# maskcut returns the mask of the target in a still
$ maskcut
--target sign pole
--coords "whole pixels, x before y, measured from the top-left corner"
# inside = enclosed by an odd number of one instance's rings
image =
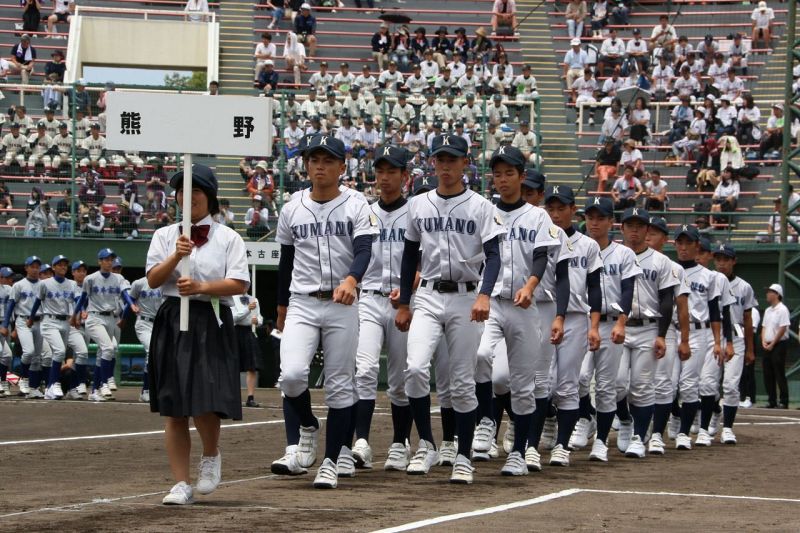
[[[256,299],[256,266],[254,263],[251,267],[251,294],[252,298]],[[251,324],[251,330],[254,336],[256,335],[256,324]],[[251,310],[251,319],[255,314],[255,310]]]
[[[186,153],[184,156],[184,175],[183,186],[182,235],[188,238],[191,238],[191,212],[192,190],[192,154]],[[180,305],[180,331],[185,332],[189,330],[189,297],[185,296],[181,296]],[[181,259],[180,266],[180,273],[181,277],[188,277],[190,274],[190,259],[188,255]]]

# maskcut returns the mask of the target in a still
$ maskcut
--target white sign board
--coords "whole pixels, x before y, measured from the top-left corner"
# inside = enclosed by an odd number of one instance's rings
[[[247,252],[248,265],[271,266],[278,266],[280,258],[280,244],[276,242],[253,242],[245,241]]]
[[[247,96],[216,96],[169,93],[111,91],[107,95],[107,148],[113,150],[129,150],[199,154],[252,155],[270,156],[272,147],[272,99]]]

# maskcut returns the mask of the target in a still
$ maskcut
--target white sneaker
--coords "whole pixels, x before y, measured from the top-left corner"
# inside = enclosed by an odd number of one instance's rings
[[[77,388],[74,388],[69,390],[65,396],[66,399],[71,400],[83,400],[84,398],[79,393]]]
[[[88,393],[86,384],[84,383],[80,383],[77,388],[79,394],[83,396],[87,396]]]
[[[143,403],[149,403],[150,401],[150,395],[149,390],[142,390],[140,393],[139,397],[139,401]]]
[[[25,396],[30,392],[29,383],[29,378],[21,378],[18,382],[19,393],[20,395]]]
[[[356,461],[350,448],[346,446],[341,446],[340,453],[337,459],[337,477],[350,478],[355,477],[356,473]]]
[[[64,395],[60,382],[56,381],[57,382],[52,383],[50,387],[48,388],[50,389],[52,394],[55,398],[56,399],[61,399],[65,396]]]
[[[571,450],[575,450],[580,449],[588,445],[592,422],[592,420],[581,417],[576,424],[575,428],[570,438],[568,446]]]
[[[412,475],[423,475],[428,473],[431,467],[439,462],[439,455],[432,443],[424,440],[420,440],[419,447],[417,451],[412,458],[406,470],[407,474]]]
[[[182,481],[173,486],[169,493],[162,499],[162,504],[167,505],[188,505],[194,503],[192,486]]]
[[[108,386],[111,391],[117,391],[118,389],[117,385],[116,385],[114,377],[113,376],[108,378],[107,383]]]
[[[611,430],[616,431],[618,431],[620,426],[620,422],[619,417],[615,415],[613,420],[612,423]]]
[[[540,443],[543,448],[547,450],[551,450],[556,446],[557,432],[557,418],[555,417],[546,417],[544,422],[542,434],[540,439]]]
[[[595,123],[594,119],[590,117],[588,121],[588,124],[591,126],[593,126]]]
[[[521,476],[528,475],[528,469],[525,461],[520,453],[512,450],[512,451],[508,456],[504,466],[501,470],[501,475],[506,476]]]
[[[44,398],[44,394],[38,389],[29,389],[29,391],[26,397],[28,399],[42,399]]]
[[[113,394],[107,383],[105,383],[101,386],[100,390],[100,394],[105,398],[109,400],[113,400],[114,398]]]
[[[11,396],[10,387],[8,381],[3,381],[1,382],[0,383],[0,396],[7,397]]]
[[[474,470],[469,459],[460,454],[456,457],[449,482],[455,484],[472,484],[473,480],[473,474]]]
[[[620,421],[619,429],[617,435],[617,446],[620,452],[625,453],[627,449],[631,442],[633,434],[633,420],[627,421]]]
[[[690,436],[683,433],[679,433],[676,437],[675,442],[676,440],[676,449],[681,450],[691,450],[691,440]]]
[[[46,388],[44,395],[44,399],[47,400],[58,400],[62,398],[56,398],[52,391],[52,386]]]
[[[495,431],[495,422],[487,417],[483,417],[475,429],[472,446],[472,450],[476,452],[489,452],[494,439]]]
[[[405,471],[408,467],[410,459],[410,450],[406,445],[398,443],[392,443],[387,454],[387,458],[384,464],[384,470],[389,471]]]
[[[452,466],[455,462],[457,454],[457,448],[454,441],[442,441],[442,442],[439,448],[439,466]]]
[[[712,445],[712,438],[708,431],[704,429],[700,428],[698,432],[697,436],[695,440],[695,445],[699,446],[703,446],[707,447]]]
[[[509,421],[507,425],[506,430],[503,437],[502,446],[504,451],[508,456],[513,450],[514,443],[515,437],[515,426],[513,421]]]
[[[708,430],[708,434],[713,437],[718,431],[721,414],[719,413],[712,413],[710,421]]]
[[[631,439],[628,447],[625,452],[625,456],[631,458],[644,458],[646,453],[645,447],[643,442],[638,435],[634,435]]]
[[[335,489],[338,483],[337,468],[336,464],[330,458],[325,458],[318,470],[313,483],[313,488],[324,489]]]
[[[676,440],[677,436],[680,432],[680,425],[681,423],[680,418],[674,415],[670,415],[667,431],[668,438],[672,440]]]
[[[355,460],[355,464],[356,468],[371,469],[372,467],[372,460],[373,456],[371,448],[366,439],[358,439],[355,443],[352,450],[352,454]]]
[[[470,457],[471,461],[476,462],[486,462],[490,461],[491,457],[488,452],[479,452],[473,450]]]
[[[88,399],[89,401],[100,402],[105,402],[106,400],[98,390],[94,390],[89,396]]]
[[[745,397],[745,399],[739,403],[739,407],[745,409],[747,409],[752,408],[753,404],[750,398],[751,397]]]
[[[499,457],[499,448],[496,442],[492,441],[491,446],[488,454],[490,458],[494,459]]]
[[[653,433],[651,436],[648,447],[648,453],[656,455],[664,455],[665,451],[665,445],[661,433]]]
[[[285,455],[277,460],[272,462],[270,469],[273,474],[280,475],[286,475],[293,476],[305,474],[307,473],[307,469],[300,466],[297,460],[297,445],[286,446]]]
[[[300,426],[300,437],[297,450],[297,461],[300,467],[307,468],[312,467],[316,460],[316,455],[318,438],[321,428],[307,427]]]
[[[538,472],[542,470],[541,463],[541,457],[537,449],[531,446],[526,449],[525,458],[526,465],[529,472],[534,471]]]
[[[736,445],[737,441],[736,437],[732,429],[733,428],[723,427],[721,434],[721,438],[720,439],[723,444]]]
[[[691,434],[698,434],[700,427],[700,420],[701,414],[699,408],[696,414],[694,421],[691,426],[690,431]]]
[[[592,445],[592,449],[589,455],[589,461],[608,462],[608,448],[606,444],[601,439],[595,438]]]
[[[564,467],[569,466],[569,457],[570,453],[569,450],[565,449],[562,445],[558,444],[552,449],[549,464],[552,466],[562,466]]]
[[[217,455],[212,457],[202,456],[200,461],[196,489],[199,494],[209,494],[215,491],[221,480],[221,454],[219,450]]]

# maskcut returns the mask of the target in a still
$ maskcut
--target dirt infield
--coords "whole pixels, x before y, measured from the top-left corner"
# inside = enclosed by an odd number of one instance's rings
[[[67,531],[369,531],[406,525],[440,531],[534,530],[671,531],[682,529],[709,531],[800,531],[800,492],[797,481],[797,452],[800,441],[800,412],[755,409],[740,412],[737,427],[738,445],[679,452],[669,448],[666,456],[639,460],[625,459],[613,446],[609,464],[589,463],[588,450],[573,452],[570,468],[549,468],[523,478],[503,478],[498,474],[504,459],[479,464],[474,485],[468,487],[448,485],[449,469],[435,468],[428,477],[413,477],[381,470],[391,434],[387,400],[379,401],[371,438],[377,461],[373,471],[359,471],[355,479],[341,480],[337,491],[319,491],[311,488],[312,474],[295,478],[272,477],[268,464],[283,453],[284,435],[278,392],[264,389],[256,395],[266,408],[245,410],[243,422],[231,422],[222,430],[223,484],[213,495],[197,498],[198,504],[185,508],[163,507],[159,502],[172,483],[162,446],[161,419],[135,400],[137,390],[119,390],[119,401],[104,403],[0,400],[2,431],[0,438],[0,531],[38,531],[48,529]],[[313,392],[316,413],[324,415],[318,390]]]

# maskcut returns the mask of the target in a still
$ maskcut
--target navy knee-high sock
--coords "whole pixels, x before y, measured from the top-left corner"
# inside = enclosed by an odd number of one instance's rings
[[[29,378],[30,376],[30,364],[22,363],[21,364],[21,370],[20,377],[23,378]]]
[[[710,423],[711,418],[713,414],[714,405],[716,401],[715,396],[712,395],[708,396],[701,396],[700,408],[701,414],[701,418],[700,427],[705,430],[708,430]]]
[[[49,384],[48,386],[60,380],[60,376],[62,364],[63,363],[54,361],[53,362],[50,369],[49,378]]]
[[[634,430],[634,434],[639,436],[644,442],[646,434],[654,413],[654,405],[642,406],[638,406],[630,405],[630,412],[633,419]]]
[[[722,413],[722,409],[719,404],[719,397],[715,395],[715,399],[713,407],[713,413],[717,414],[718,415]]]
[[[47,388],[50,386],[51,382],[51,376],[50,371],[51,373],[52,363],[51,366],[42,366],[42,377],[45,383],[45,387]]]
[[[75,372],[72,377],[71,388],[76,388],[82,383],[86,384],[87,365],[77,364],[75,366]],[[148,381],[144,382],[149,385]]]
[[[592,415],[592,410],[591,397],[587,394],[579,399],[579,414],[580,418],[590,419]]]
[[[148,372],[146,371],[144,372],[143,373],[143,378],[142,391],[148,391],[149,389],[149,381]]]
[[[455,440],[455,411],[452,407],[446,408],[440,408],[442,429],[443,433],[443,441],[451,442]]]
[[[99,390],[102,385],[102,369],[100,365],[95,365],[94,370],[92,387],[92,391]]]
[[[101,385],[107,383],[109,378],[113,376],[113,360],[107,360],[101,359]]]
[[[654,408],[653,421],[653,433],[664,434],[672,408],[672,404],[656,404]]]
[[[41,382],[42,372],[41,370],[30,370],[29,373],[29,385],[31,389],[36,389],[40,386]]]
[[[350,414],[349,423],[343,444],[352,450],[354,437],[356,429],[357,409],[358,411],[357,402],[352,405],[350,409],[351,413]]]
[[[631,409],[629,409],[629,405],[626,397],[617,402],[616,416],[618,417],[620,421],[624,421],[627,422],[631,420]]]
[[[596,438],[604,443],[607,442],[609,432],[613,423],[615,412],[597,412],[597,433]]]
[[[362,439],[369,440],[370,429],[375,407],[375,399],[370,400],[359,400],[356,405],[357,407],[355,425],[355,433],[357,438]]]
[[[734,406],[729,406],[725,405],[727,406],[723,406],[723,426],[727,428],[732,428],[737,413],[738,407]]]
[[[285,396],[285,398],[290,404],[294,410],[299,420],[301,426],[319,428],[319,422],[313,413],[311,403],[310,391],[307,389],[298,396],[294,397]],[[344,432],[348,431],[349,425],[342,428]]]
[[[493,404],[494,410],[493,418],[495,422],[495,439],[497,438],[503,418],[503,413],[508,412],[511,420],[516,420],[513,416],[513,412],[511,409],[511,394],[509,393],[499,395],[495,395]]]
[[[513,416],[515,427],[513,450],[518,452],[524,457],[529,434],[533,421],[534,415],[533,413],[524,415],[516,414],[516,412]]]
[[[328,414],[326,435],[325,458],[336,462],[342,447],[348,445],[347,440],[349,430],[351,426],[351,419],[354,411],[352,406],[343,408],[328,408]]]
[[[477,409],[467,413],[455,412],[455,418],[456,432],[458,436],[458,454],[462,455],[467,458],[470,458],[474,433],[477,417]]]
[[[559,408],[556,416],[558,423],[557,438],[556,445],[560,444],[566,449],[575,426],[579,418],[579,409],[563,409]]]
[[[548,398],[535,399],[536,406],[536,410],[534,413],[528,436],[528,446],[531,447],[538,448],[542,432],[550,401],[550,399]]]
[[[430,394],[422,397],[416,398],[409,397],[409,401],[414,422],[416,424],[419,438],[427,441],[435,446],[435,442],[432,433],[430,410],[431,401]]]
[[[0,381],[4,382],[5,381],[7,380],[7,376],[8,368],[5,364],[0,363]]]
[[[409,437],[409,432],[412,421],[411,406],[400,406],[393,403],[391,405],[392,422],[393,426],[393,438],[392,443],[404,444]]]
[[[689,435],[691,426],[693,423],[697,412],[701,402],[683,402],[680,413],[681,423],[679,432],[684,434]]]
[[[681,406],[677,395],[676,395],[671,406],[671,413],[673,416],[680,417],[681,415]]]
[[[488,381],[489,382],[476,383],[475,388],[475,392],[478,402],[477,415],[477,419],[480,420],[484,418],[494,419],[494,414],[492,398],[493,397],[492,382]]]
[[[289,400],[284,396],[282,401],[284,417],[284,422],[287,439],[287,446],[297,445],[299,443],[300,420],[294,408]]]

